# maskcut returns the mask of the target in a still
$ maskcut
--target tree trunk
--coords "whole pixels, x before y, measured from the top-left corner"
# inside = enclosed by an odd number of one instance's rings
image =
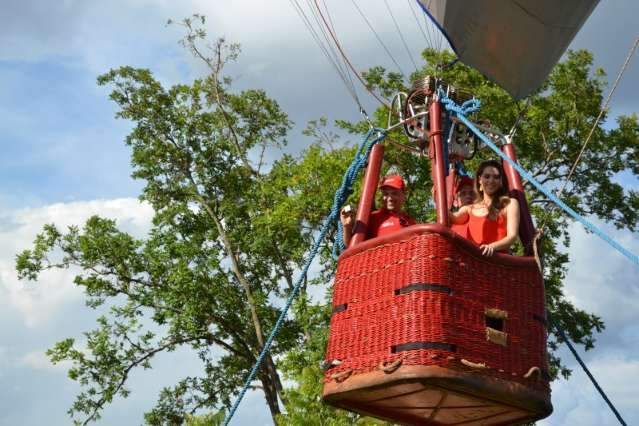
[[[228,256],[231,261],[231,268],[235,276],[240,283],[246,295],[257,340],[259,353],[264,347],[264,337],[255,302],[251,289],[250,284],[239,268],[239,264],[231,243],[221,222],[210,207],[200,195],[201,203],[215,223]],[[279,395],[282,402],[286,403],[283,393],[283,387],[278,373],[270,353],[267,353],[263,361],[266,373],[270,379],[269,381],[275,392],[275,397],[273,401],[267,401],[270,408],[272,403],[278,414],[280,412],[277,397]],[[260,379],[265,383],[266,379]]]
[[[266,401],[270,411],[273,420],[273,424],[277,424],[277,415],[281,414],[278,401],[278,393],[270,374],[265,367],[261,370],[266,374],[259,374],[259,376],[262,386]]]
[[[283,386],[278,372],[277,371],[276,366],[269,351],[266,355],[263,362],[268,370],[276,390],[277,394],[284,405],[286,406],[287,400],[283,394]]]

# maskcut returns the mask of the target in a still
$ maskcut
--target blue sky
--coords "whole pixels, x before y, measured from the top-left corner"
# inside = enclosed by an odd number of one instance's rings
[[[300,150],[307,142],[298,132],[308,120],[320,117],[358,119],[358,113],[351,98],[302,25],[288,1],[274,0],[267,3],[245,0],[231,2],[147,0],[105,2],[70,0],[58,2],[9,0],[4,9],[0,34],[0,249],[0,384],[0,424],[61,425],[70,423],[65,413],[78,387],[66,377],[65,366],[51,367],[42,353],[56,341],[92,328],[96,313],[84,307],[81,293],[71,285],[72,271],[47,275],[39,285],[19,284],[13,271],[13,256],[27,246],[44,223],[80,224],[91,214],[98,213],[115,218],[126,229],[140,236],[148,229],[151,211],[135,200],[142,186],[130,177],[129,152],[123,142],[131,125],[114,119],[115,107],[108,99],[108,88],[96,86],[96,77],[110,68],[126,65],[149,68],[165,85],[186,82],[206,71],[177,45],[180,29],[164,26],[168,18],[180,19],[196,12],[208,15],[208,32],[242,43],[243,53],[230,70],[239,88],[261,87],[280,102],[297,126],[290,136],[290,150]],[[575,226],[573,232],[572,268],[566,281],[566,294],[579,306],[602,315],[609,328],[598,337],[598,347],[585,355],[594,372],[631,423],[639,423],[634,397],[639,389],[633,378],[639,377],[639,295],[636,285],[639,274],[625,258],[611,253],[604,243]],[[613,79],[637,33],[638,2],[630,0],[602,1],[570,47],[592,49],[596,61]],[[154,370],[133,375],[131,398],[116,401],[99,424],[140,424],[143,412],[152,407],[159,389],[198,367],[190,354],[180,352],[158,359]],[[542,424],[615,424],[615,420],[577,369],[572,380],[554,384],[555,414]],[[327,1],[351,58],[360,68],[380,64],[394,68],[373,37],[346,2]],[[611,116],[639,111],[639,59],[635,55],[612,102]],[[412,68],[380,0],[367,5],[366,13],[405,69]],[[242,405],[236,424],[269,424],[270,418],[260,395],[250,394]],[[605,228],[635,253],[639,253],[639,237]],[[413,22],[408,8],[397,3],[395,15],[409,29]],[[410,51],[416,58],[423,45],[422,36],[409,38]],[[376,104],[360,90],[365,107],[371,112]],[[637,181],[624,177],[624,184],[637,188]],[[185,371],[170,368],[178,362]]]
[[[3,155],[0,161],[0,176],[3,196],[12,198],[19,194],[26,199],[12,201],[12,205],[19,206],[101,197],[135,196],[136,189],[130,178],[128,152],[121,140],[113,139],[127,132],[127,124],[110,119],[114,111],[113,106],[106,102],[95,102],[100,98],[105,98],[105,94],[96,89],[95,76],[78,67],[63,61],[47,60],[43,62],[2,61],[2,79],[5,83],[2,106],[5,119],[2,126],[3,138]]]

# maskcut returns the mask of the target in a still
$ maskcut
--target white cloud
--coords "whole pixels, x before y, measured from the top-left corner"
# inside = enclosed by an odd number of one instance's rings
[[[302,49],[302,56],[288,57],[287,61],[318,62],[331,69],[289,0],[258,2],[251,0],[240,0],[224,3],[201,0],[174,2],[159,0],[125,1],[117,0],[107,3],[68,1],[63,4],[26,0],[6,10],[4,25],[0,27],[0,37],[6,41],[0,59],[38,62],[53,59],[63,59],[68,65],[84,67],[96,73],[100,73],[111,67],[127,64],[133,65],[149,59],[154,54],[154,69],[164,66],[169,73],[174,57],[165,58],[168,48],[176,46],[176,40],[183,33],[177,28],[162,28],[169,18],[179,21],[196,13],[207,16],[207,27],[210,37],[226,37],[229,41],[242,43],[248,57],[260,58],[261,63],[251,62],[249,73],[254,74],[265,70],[290,66],[282,61],[288,49]],[[325,16],[332,22],[345,50],[367,62],[359,63],[360,68],[376,65],[388,58],[352,4],[348,2],[329,2]],[[388,13],[382,2],[373,2],[361,7],[387,45],[397,51],[396,56],[409,72],[410,62]],[[394,17],[401,23],[412,53],[415,59],[426,43],[416,25],[411,9],[403,5],[392,5]],[[305,4],[304,9],[311,23],[317,22]],[[158,49],[165,52],[158,65]],[[371,45],[376,54],[374,59],[369,56]]]
[[[52,371],[61,371],[66,372],[72,365],[71,361],[63,361],[53,365],[45,353],[45,351],[32,351],[23,355],[18,362],[18,366],[23,366],[37,370]]]
[[[571,261],[565,283],[565,294],[575,305],[602,316],[606,321],[615,325],[627,324],[636,319],[639,311],[639,290],[637,277],[639,276],[639,265],[633,264],[631,260],[621,254],[595,235],[586,232],[581,224],[575,223],[571,225],[571,246],[570,251]],[[610,226],[595,220],[594,224],[632,253],[639,254],[639,234],[626,231],[618,231]]]
[[[318,48],[289,0],[258,2],[254,0],[235,0],[231,2],[192,0],[177,2],[162,0],[113,1],[105,3],[68,0],[61,3],[27,0],[8,4],[0,28],[0,37],[4,42],[0,58],[7,60],[41,62],[52,60],[88,70],[93,76],[123,64],[153,68],[160,80],[179,81],[191,72],[184,63],[187,54],[180,56],[175,42],[183,32],[178,28],[163,28],[168,18],[179,20],[199,12],[208,17],[207,28],[210,37],[226,36],[228,40],[242,43],[244,50],[240,65],[233,68],[234,74],[250,78],[252,82],[268,89],[285,84],[296,87],[304,87],[304,93],[295,92],[297,100],[323,106],[324,111],[316,111],[310,116],[326,115],[341,99],[335,100],[335,95],[346,96],[342,85],[335,86],[332,105],[328,104],[328,97],[320,98],[314,86],[322,87],[336,83],[337,76]],[[395,71],[395,66],[351,2],[327,1],[325,13],[332,22],[345,50],[358,70],[383,63]],[[606,57],[606,69],[613,75],[624,57],[626,46],[616,43],[615,32],[602,31],[601,20],[629,20],[634,14],[620,12],[632,6],[628,0],[617,5],[600,5],[585,26],[573,47],[587,47],[594,42],[605,44],[596,51],[597,57]],[[406,73],[414,68],[384,2],[360,2],[360,7]],[[421,50],[429,44],[424,38],[407,3],[390,2],[393,14],[399,23],[413,59],[418,63]],[[616,102],[631,104],[628,94],[633,90],[617,92]],[[430,39],[442,38],[432,27],[427,33]],[[316,22],[308,7],[303,5],[310,21]],[[421,23],[426,22],[421,11],[415,10]],[[368,97],[361,87],[356,88],[368,103]],[[620,28],[632,28],[631,20]],[[627,77],[622,83],[637,84]]]
[[[571,226],[570,262],[564,289],[567,298],[579,308],[601,316],[607,327],[601,334],[596,335],[597,343],[593,350],[584,352],[582,347],[577,347],[578,352],[598,382],[629,424],[635,424],[639,422],[636,406],[636,395],[639,390],[635,378],[639,376],[639,296],[638,282],[639,267],[613,249],[603,241],[593,234],[586,233],[582,225],[576,223]],[[555,408],[553,415],[538,424],[543,425],[616,425],[618,421],[569,351],[563,348],[561,352],[562,360],[574,371],[569,380],[558,380],[552,384],[552,401]],[[617,231],[613,227],[594,221],[597,226],[633,253],[639,253],[639,235],[625,231]]]
[[[561,380],[553,384],[553,403],[555,407],[555,412],[550,418],[539,423],[541,425],[614,425],[618,424],[616,417],[597,391],[584,372],[577,368],[569,381]],[[602,355],[588,362],[588,367],[624,419],[629,424],[637,424],[639,420],[636,395],[639,389],[635,380],[639,375],[639,360],[630,350],[623,353],[615,352]]]
[[[54,223],[62,230],[71,225],[82,226],[90,216],[95,215],[116,219],[120,229],[139,237],[143,236],[149,229],[152,216],[152,209],[148,204],[144,204],[135,199],[116,199],[54,204],[38,208],[31,208],[2,212],[0,232],[0,306],[4,309],[16,310],[21,320],[29,327],[35,327],[51,319],[52,315],[59,313],[65,304],[80,301],[82,297],[82,291],[73,284],[74,270],[57,270],[45,272],[41,275],[37,283],[20,282],[15,271],[15,255],[29,246],[45,224]]]

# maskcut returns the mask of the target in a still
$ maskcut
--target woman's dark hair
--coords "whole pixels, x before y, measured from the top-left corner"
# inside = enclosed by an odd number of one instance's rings
[[[497,169],[500,175],[501,185],[500,189],[494,194],[491,206],[488,207],[490,217],[496,217],[499,213],[509,202],[509,186],[501,163],[495,160],[488,160],[481,162],[475,175],[476,176],[475,183],[475,189],[477,196],[475,203],[483,201],[483,192],[480,188],[480,180],[486,168],[493,167]]]

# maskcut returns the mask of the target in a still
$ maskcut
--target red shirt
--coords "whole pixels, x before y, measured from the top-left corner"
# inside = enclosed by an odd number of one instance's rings
[[[465,222],[461,224],[452,224],[450,227],[452,231],[466,239],[470,239],[468,233],[468,221]]]
[[[403,212],[397,213],[382,208],[378,210],[374,211],[370,214],[368,230],[367,235],[367,239],[385,235],[398,231],[405,227],[416,224],[415,220]]]
[[[492,220],[487,216],[476,216],[469,212],[469,219],[467,223],[468,229],[468,239],[479,245],[492,243],[500,240],[507,236],[507,223],[505,214],[499,214],[497,220]]]

